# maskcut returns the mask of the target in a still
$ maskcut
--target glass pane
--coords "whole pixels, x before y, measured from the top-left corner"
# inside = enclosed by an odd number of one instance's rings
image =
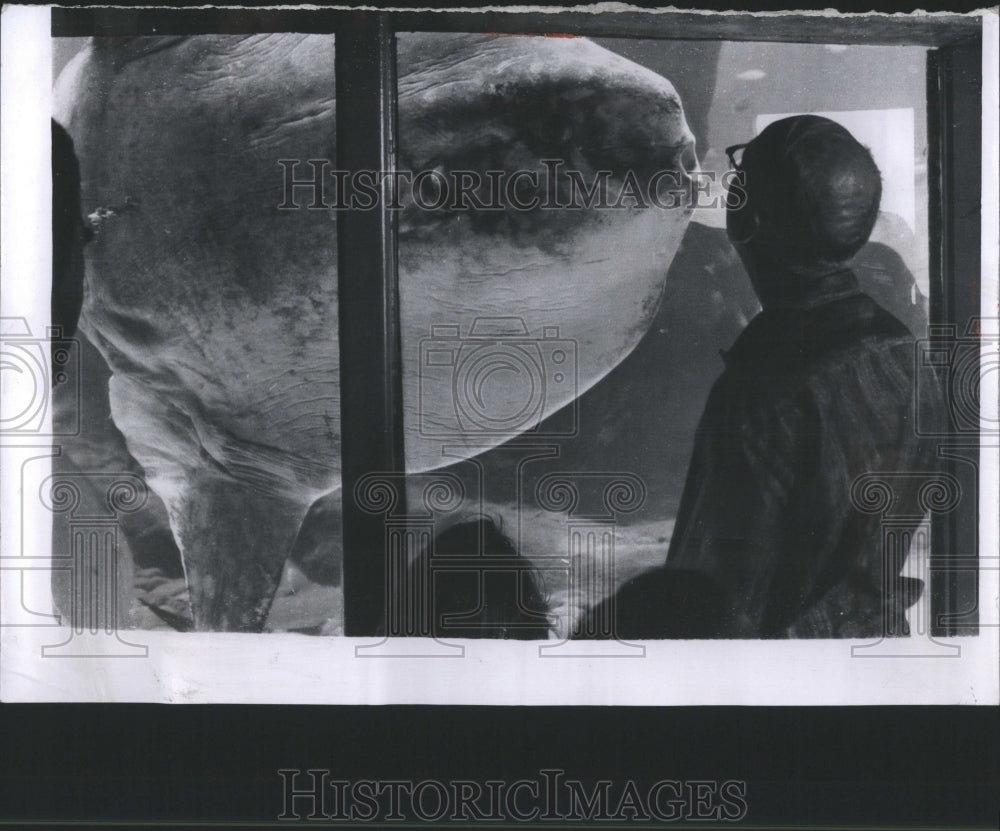
[[[517,637],[489,615],[491,590],[499,610],[519,606],[519,614],[544,606],[553,639],[572,633],[584,614],[630,579],[665,562],[692,453],[695,431],[726,351],[761,307],[725,231],[725,148],[748,141],[782,113],[817,113],[841,122],[869,147],[882,172],[884,196],[875,232],[852,263],[864,290],[922,337],[926,326],[927,246],[925,51],[919,48],[632,40],[405,33],[398,36],[401,193],[399,252],[407,456],[412,521],[424,529],[406,560],[421,556],[418,581],[447,596],[443,607],[490,636]],[[512,578],[505,587],[448,582],[463,572],[533,574],[545,603]],[[455,564],[452,536],[435,552],[449,527],[486,517],[478,538],[460,549],[470,563]],[[435,479],[455,497],[436,508],[424,499]],[[466,632],[439,620],[438,634]],[[493,550],[485,539],[499,529]]]
[[[119,627],[218,630],[341,632],[336,214],[317,200],[313,179],[334,154],[334,36],[275,34],[244,37],[216,36],[67,39],[55,43],[56,118],[74,144],[56,143],[56,202],[84,217],[80,237],[93,236],[83,249],[86,273],[80,327],[71,340],[66,383],[56,386],[56,421],[80,427],[65,431],[54,473],[66,503],[54,502],[55,598],[60,612],[83,626],[115,616]],[[106,566],[91,539],[117,541],[117,567]],[[57,266],[57,287],[79,285],[79,268]],[[114,586],[116,603],[91,602],[90,593]],[[55,323],[69,324],[73,305],[71,292]],[[117,482],[124,482],[130,498],[113,502]],[[73,187],[71,156],[79,160],[79,189]]]
[[[918,337],[924,335],[928,290],[928,223],[926,72],[926,50],[920,47],[751,43],[726,42],[720,50],[716,84],[708,117],[707,143],[700,157],[704,169],[722,172],[728,167],[722,149],[728,144],[748,141],[767,125],[788,114],[810,113],[825,116],[843,125],[870,150],[883,178],[880,214],[869,243],[853,262],[869,293],[904,321]],[[903,267],[911,275],[917,290],[907,296],[893,297],[894,277]],[[700,212],[695,221],[724,224],[724,217]]]

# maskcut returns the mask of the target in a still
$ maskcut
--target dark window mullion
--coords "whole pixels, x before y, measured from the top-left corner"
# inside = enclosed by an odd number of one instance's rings
[[[359,478],[373,472],[399,472],[404,470],[401,364],[395,213],[390,210],[392,177],[385,177],[379,204],[371,210],[341,210],[338,214],[338,287],[340,362],[344,620],[346,636],[374,636],[385,623],[386,581],[386,531],[383,517],[360,511],[353,494]],[[391,171],[395,169],[396,92],[395,37],[388,14],[355,11],[344,16],[336,31],[336,154],[338,171]],[[349,201],[352,194],[348,184],[344,196]]]
[[[981,42],[944,48],[929,53],[928,70],[929,159],[931,272],[930,323],[952,327],[958,340],[976,337],[968,332],[969,323],[981,314],[980,297],[981,196],[982,63]],[[978,632],[978,576],[968,563],[978,557],[978,509],[979,437],[952,421],[953,437],[938,441],[944,459],[943,470],[958,480],[962,496],[957,509],[932,519],[932,553],[936,566],[930,575],[931,633],[936,636],[972,635]],[[970,394],[966,384],[945,388],[949,398]],[[961,567],[949,566],[949,557],[961,562]],[[944,368],[942,380],[947,381],[951,368]]]

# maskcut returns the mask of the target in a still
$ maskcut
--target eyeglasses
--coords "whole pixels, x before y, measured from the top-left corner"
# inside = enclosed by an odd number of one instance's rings
[[[749,145],[746,143],[729,146],[725,151],[732,169],[737,170],[742,169],[742,164],[745,148]]]

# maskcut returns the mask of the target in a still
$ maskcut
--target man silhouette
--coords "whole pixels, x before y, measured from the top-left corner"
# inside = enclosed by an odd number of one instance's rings
[[[805,637],[863,637],[908,633],[904,611],[918,599],[922,583],[900,576],[904,555],[884,561],[879,517],[856,510],[851,501],[851,485],[866,471],[919,472],[932,468],[932,450],[915,435],[914,339],[905,326],[862,291],[847,264],[867,241],[878,214],[882,180],[869,152],[836,122],[815,116],[794,116],[771,124],[754,141],[727,150],[742,186],[730,190],[726,229],[763,307],[724,356],[725,369],[713,387],[697,431],[694,450],[665,566],[632,579],[612,599],[619,637],[717,637],[740,638]],[[922,515],[917,502],[918,477],[901,495],[896,513]],[[920,406],[933,413],[943,411],[939,391],[932,389]]]
[[[441,532],[430,547],[422,552],[410,566],[410,577],[420,589],[415,598],[414,619],[429,625],[429,631],[416,631],[411,634],[441,638],[479,638],[545,640],[549,637],[548,602],[542,581],[531,563],[518,553],[513,543],[503,532],[502,524],[487,517],[460,522]]]

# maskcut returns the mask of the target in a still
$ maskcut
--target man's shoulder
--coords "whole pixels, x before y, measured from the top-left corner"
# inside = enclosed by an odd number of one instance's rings
[[[743,373],[771,376],[815,371],[827,363],[850,360],[852,355],[875,351],[911,355],[914,342],[913,336],[905,325],[864,293],[858,293],[812,308],[800,310],[766,310],[753,319],[724,358],[728,370]]]
[[[787,427],[797,424],[806,429],[838,397],[842,406],[857,408],[860,419],[868,406],[894,411],[910,402],[915,384],[915,340],[907,327],[865,295],[860,294],[792,316],[785,314],[756,317],[729,353],[723,355],[727,367],[717,381],[710,398],[710,409],[723,417],[761,424],[776,420]]]

